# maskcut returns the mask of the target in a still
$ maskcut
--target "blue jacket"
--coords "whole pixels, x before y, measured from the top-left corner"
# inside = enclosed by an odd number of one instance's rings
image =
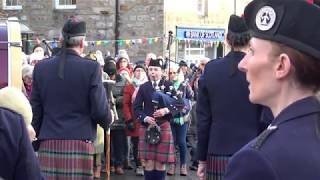
[[[49,139],[89,140],[94,140],[96,136],[96,127],[98,122],[104,129],[109,126],[111,119],[111,113],[107,102],[106,93],[102,83],[101,69],[98,63],[94,61],[82,58],[72,50],[66,50],[66,56],[64,78],[63,80],[58,77],[58,70],[60,59],[60,55],[49,59],[43,60],[35,65],[33,76],[33,85],[31,103],[34,116],[32,123],[40,140]]]
[[[24,120],[23,120],[22,116],[4,108],[0,108],[0,171],[0,179],[2,178],[6,180],[37,180],[42,179],[40,168],[37,157],[36,157],[30,142],[29,136],[26,129]]]
[[[154,104],[152,102],[152,96],[154,91],[155,91],[150,81],[148,81],[140,86],[139,89],[138,93],[137,93],[135,101],[133,102],[133,106],[134,114],[135,118],[139,120],[145,125],[143,122],[144,118],[147,116],[153,117],[152,116],[155,110],[154,108]],[[164,91],[165,92],[169,91],[169,86],[173,85],[172,84],[171,82],[163,80],[161,80],[158,85],[159,87],[163,85],[165,86]],[[161,118],[166,119],[169,121],[172,119],[172,114],[168,114]],[[163,103],[159,102],[160,106],[157,108],[162,108],[166,106],[160,104],[162,104]]]
[[[223,58],[210,61],[206,66],[203,74],[199,80],[199,87],[197,105],[197,112],[198,152],[197,152],[199,160],[206,160],[207,155],[232,155],[251,140],[255,138],[260,132],[262,124],[260,120],[261,111],[262,107],[249,102],[249,96],[248,83],[246,80],[245,73],[241,72],[237,69],[237,65],[244,56],[245,54],[241,52],[231,52]]]
[[[225,180],[311,180],[319,180],[320,178],[320,121],[320,102],[314,97],[309,97],[298,101],[285,108],[275,119],[269,128],[234,155],[230,161],[226,174]]]

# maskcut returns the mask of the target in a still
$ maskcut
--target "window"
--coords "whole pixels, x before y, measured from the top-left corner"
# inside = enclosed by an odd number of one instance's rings
[[[185,61],[189,64],[192,63],[198,63],[197,60],[198,59],[201,57],[205,56],[205,47],[203,43],[196,41],[187,42],[185,41],[180,41],[178,44],[178,58],[177,56],[178,61],[184,60]]]
[[[197,11],[199,15],[204,16],[208,16],[208,0],[197,0],[198,2],[197,7]]]
[[[3,0],[3,9],[8,10],[17,10],[22,9],[21,2],[21,0]]]
[[[56,9],[76,9],[76,0],[55,0],[55,5]]]

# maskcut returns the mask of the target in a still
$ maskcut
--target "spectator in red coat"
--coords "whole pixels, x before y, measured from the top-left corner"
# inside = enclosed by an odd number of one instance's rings
[[[134,78],[133,76],[132,83],[127,84],[124,89],[123,106],[123,111],[125,119],[126,125],[126,135],[130,137],[128,142],[133,145],[133,153],[134,159],[136,166],[136,175],[141,176],[143,176],[144,173],[141,162],[138,158],[138,151],[139,133],[140,123],[137,119],[133,119],[133,111],[132,104],[135,99],[137,93],[140,85],[148,81],[145,68],[141,65],[137,65],[134,69],[133,74],[134,72]]]

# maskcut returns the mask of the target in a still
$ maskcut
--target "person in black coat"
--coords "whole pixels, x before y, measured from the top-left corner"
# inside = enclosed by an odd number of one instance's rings
[[[84,50],[86,26],[85,22],[73,16],[66,22],[62,30],[64,48],[61,50],[60,54],[49,59],[43,60],[35,65],[33,77],[33,88],[31,102],[34,116],[32,122],[32,124],[40,141],[39,154],[40,163],[44,170],[44,175],[48,177],[60,177],[78,176],[80,173],[82,178],[93,178],[93,169],[92,164],[94,151],[93,142],[96,137],[97,123],[103,128],[108,129],[111,119],[111,113],[107,102],[106,93],[102,83],[102,72],[98,62],[80,57]],[[66,159],[65,154],[71,154]]]
[[[149,65],[148,69],[149,81],[141,85],[135,99],[133,103],[133,107],[135,119],[138,119],[142,124],[139,131],[140,132],[139,141],[138,154],[139,158],[145,160],[145,170],[144,172],[145,180],[164,180],[166,175],[165,170],[165,165],[169,163],[173,163],[175,161],[174,154],[174,149],[173,138],[170,125],[170,121],[172,120],[172,112],[170,112],[168,105],[160,98],[154,99],[158,91],[162,90],[164,93],[168,93],[172,84],[171,82],[162,79],[162,70],[163,64],[161,59],[151,59]],[[157,144],[147,143],[145,135],[146,131],[150,128],[154,128],[156,125],[160,130],[160,142]]]
[[[38,180],[43,179],[42,177],[38,160],[32,147],[23,117],[15,112],[5,108],[0,107],[0,145],[0,179],[6,179],[18,180],[22,179],[27,180]]]
[[[320,88],[320,8],[305,1],[279,0],[253,0],[245,9],[244,17],[253,35],[250,44],[250,50],[243,60],[239,63],[239,69],[246,73],[250,91],[249,98],[252,103],[258,103],[269,107],[275,118],[268,128],[234,155],[230,161],[226,173],[225,180],[308,180],[320,179],[320,157],[319,153],[320,145],[320,104],[315,95]]]
[[[198,170],[197,174],[201,180],[205,178],[210,179],[219,179],[223,178],[227,163],[230,157],[244,145],[257,136],[260,132],[262,124],[260,120],[262,106],[251,104],[248,97],[249,92],[247,88],[248,84],[245,77],[245,73],[241,72],[237,69],[237,65],[245,55],[250,37],[247,26],[242,18],[231,14],[228,27],[227,42],[231,50],[224,58],[213,60],[206,64],[204,72],[199,81],[199,91],[196,110],[198,120],[197,124],[198,140],[197,151],[199,162]]]

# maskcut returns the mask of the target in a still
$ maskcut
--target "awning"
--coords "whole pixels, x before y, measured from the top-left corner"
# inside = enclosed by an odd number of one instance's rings
[[[34,30],[33,32],[29,27],[22,23],[20,23],[20,25],[21,33],[30,34],[34,34]]]

